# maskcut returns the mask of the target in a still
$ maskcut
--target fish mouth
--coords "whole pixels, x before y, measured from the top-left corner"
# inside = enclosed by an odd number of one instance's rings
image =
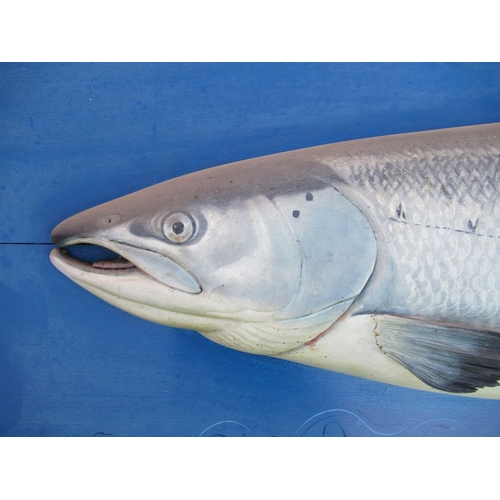
[[[114,272],[123,274],[125,271],[138,270],[137,266],[118,253],[114,252],[103,246],[87,243],[77,243],[53,249],[50,256],[53,263],[57,267],[56,263],[63,262],[81,271],[90,272],[100,272],[104,274],[108,271],[112,273]],[[93,260],[92,255],[99,256],[96,260]],[[105,256],[110,258],[104,258]]]
[[[54,241],[60,247],[52,250],[50,257],[52,263],[57,269],[68,277],[79,281],[86,278],[90,280],[92,275],[108,276],[110,280],[140,275],[165,285],[175,290],[198,295],[202,290],[201,285],[195,277],[170,257],[128,242],[110,240],[106,241],[89,238],[76,238],[71,240],[62,242]],[[82,251],[86,246],[86,252]]]

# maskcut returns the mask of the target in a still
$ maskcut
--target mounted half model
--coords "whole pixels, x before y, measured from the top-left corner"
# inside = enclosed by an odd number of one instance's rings
[[[219,344],[246,352],[280,358],[405,387],[500,399],[500,123],[343,142],[273,155],[212,168],[173,179],[77,214],[58,225],[51,236],[60,248],[52,250],[51,261],[62,273],[100,298],[136,316],[162,324],[195,330]],[[73,258],[65,248],[80,244],[98,245],[118,254],[118,259],[89,263]]]

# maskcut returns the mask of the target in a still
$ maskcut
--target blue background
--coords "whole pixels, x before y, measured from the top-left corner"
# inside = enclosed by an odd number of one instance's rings
[[[277,360],[233,351],[209,342],[196,333],[159,326],[133,317],[95,298],[59,273],[49,262],[50,232],[58,222],[84,209],[178,175],[232,161],[324,143],[387,134],[500,121],[500,64],[1,64],[0,75],[0,435],[29,436],[182,436],[401,435],[500,435],[500,402],[413,391]]]

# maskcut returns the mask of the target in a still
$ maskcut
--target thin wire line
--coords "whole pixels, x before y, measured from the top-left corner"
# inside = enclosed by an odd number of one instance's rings
[[[44,242],[0,242],[0,245],[54,245],[54,243]]]

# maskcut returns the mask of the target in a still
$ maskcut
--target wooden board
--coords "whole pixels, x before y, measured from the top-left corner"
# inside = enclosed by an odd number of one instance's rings
[[[485,64],[1,64],[0,75],[0,436],[182,436],[215,435],[283,436],[302,435],[461,435],[484,436],[500,435],[500,402],[412,391],[267,358],[244,354],[212,344],[196,333],[162,327],[131,317],[88,294],[55,270],[48,260],[51,230],[60,221],[81,210],[184,173],[240,159],[336,141],[396,133],[500,121],[500,65]]]

